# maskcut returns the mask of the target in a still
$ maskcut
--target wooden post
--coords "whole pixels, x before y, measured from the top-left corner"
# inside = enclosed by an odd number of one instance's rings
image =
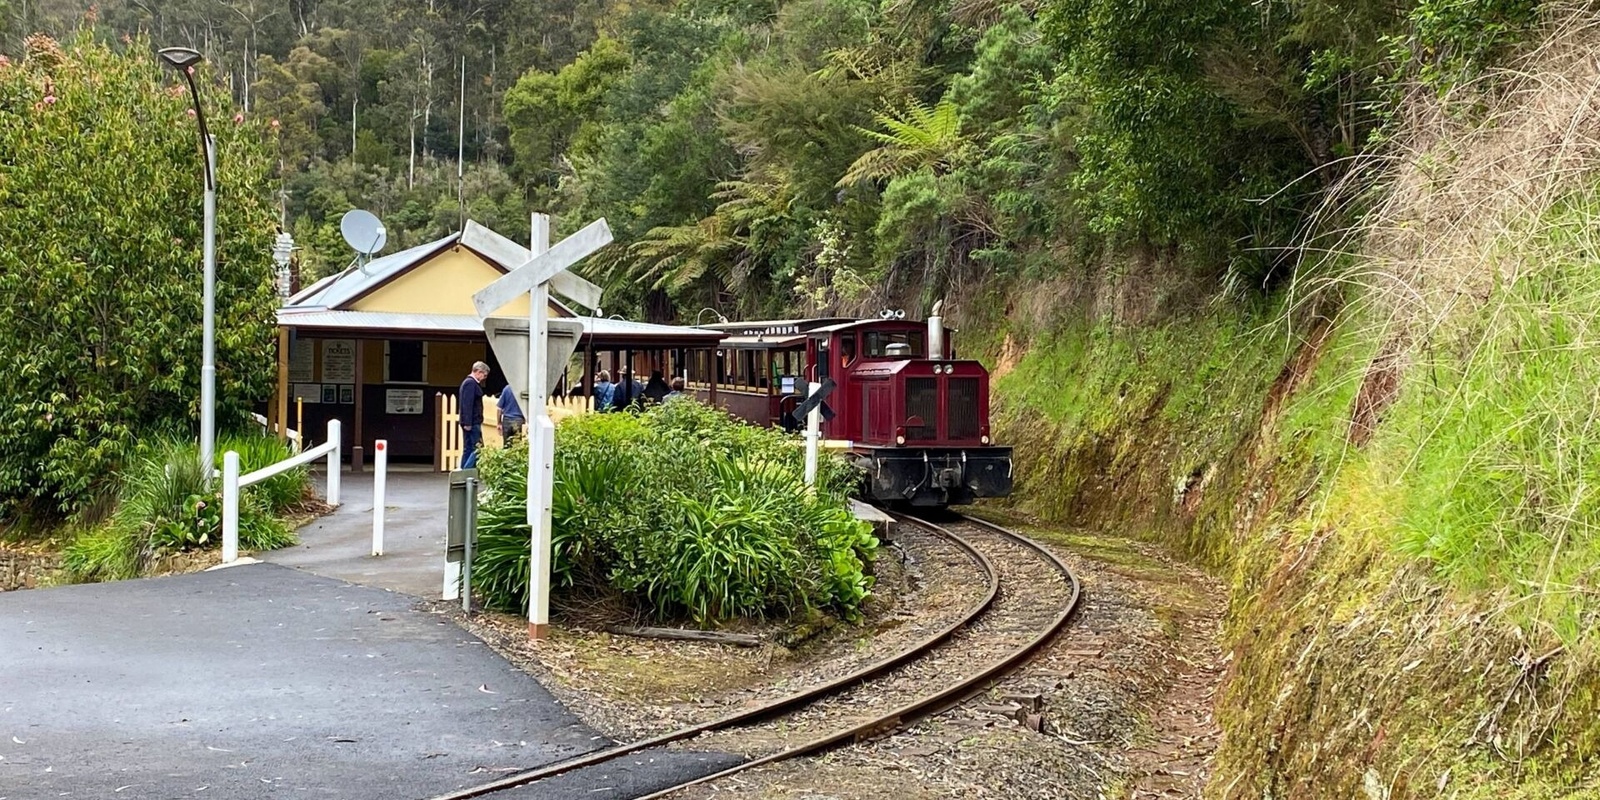
[[[552,579],[553,546],[551,528],[554,428],[547,411],[548,390],[546,369],[548,341],[549,292],[547,283],[541,281],[530,292],[528,347],[527,402],[524,411],[528,448],[526,518],[530,528],[530,577],[528,617],[530,639],[539,640],[548,637],[549,621],[549,598]],[[530,254],[537,256],[549,250],[549,217],[544,214],[533,214]]]
[[[277,421],[279,441],[287,441],[288,423],[288,370],[290,354],[290,343],[289,328],[279,327],[278,341],[277,407],[279,417]]]
[[[366,340],[356,339],[355,368],[353,439],[354,446],[358,448],[363,446],[364,438],[364,402],[363,398],[364,364],[364,353],[366,346]]]
[[[583,395],[587,398],[593,398],[595,370],[596,366],[593,339],[593,331],[586,337],[585,348],[585,368],[583,380]]]

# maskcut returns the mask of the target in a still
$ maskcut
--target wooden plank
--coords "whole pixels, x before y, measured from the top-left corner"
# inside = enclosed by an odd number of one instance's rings
[[[760,637],[754,635],[700,630],[648,627],[615,626],[607,626],[607,631],[617,634],[637,637],[676,640],[700,641],[746,647],[756,647],[762,644]]]

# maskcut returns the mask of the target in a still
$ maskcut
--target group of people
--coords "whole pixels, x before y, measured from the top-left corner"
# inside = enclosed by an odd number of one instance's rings
[[[648,382],[641,386],[626,369],[620,372],[618,382],[613,383],[609,371],[601,370],[597,375],[593,390],[596,411],[619,411],[631,406],[665,403],[686,396],[683,377],[674,377],[669,384],[664,380],[660,371],[653,371]],[[463,450],[462,469],[475,468],[482,437],[484,391],[482,385],[492,370],[485,362],[479,361],[473,364],[469,375],[462,383],[458,393],[458,406],[463,434]],[[504,387],[497,401],[500,431],[506,442],[520,434],[527,421],[513,390],[509,384]]]
[[[628,370],[620,370],[617,382],[613,382],[609,371],[601,370],[597,373],[592,391],[596,411],[606,412],[623,410],[631,406],[638,407],[648,404],[658,404],[686,396],[684,378],[675,376],[670,383],[664,380],[661,371],[653,371],[647,383],[641,385]]]

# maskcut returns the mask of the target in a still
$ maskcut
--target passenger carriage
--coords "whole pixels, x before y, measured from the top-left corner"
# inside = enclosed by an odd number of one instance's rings
[[[833,416],[822,423],[823,438],[866,472],[865,495],[882,502],[922,506],[966,505],[978,498],[1008,496],[1013,480],[1011,448],[993,443],[989,426],[989,375],[978,361],[958,359],[937,313],[924,324],[893,317],[864,320],[837,318],[723,323],[701,326],[728,333],[717,351],[703,353],[689,365],[691,385],[700,397],[750,421],[798,429],[799,423],[790,415],[806,396],[811,384],[830,379],[837,385],[827,401]]]

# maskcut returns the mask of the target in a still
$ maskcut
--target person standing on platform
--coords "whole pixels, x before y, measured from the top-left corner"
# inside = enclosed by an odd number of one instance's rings
[[[498,403],[500,432],[505,443],[509,446],[513,437],[520,435],[525,424],[525,418],[513,388],[508,383],[504,388],[499,398]]]
[[[686,385],[684,379],[679,376],[675,376],[670,383],[670,392],[663,399],[663,404],[690,397],[685,390]]]
[[[594,387],[594,407],[597,412],[611,412],[616,387],[611,381],[609,371],[605,370],[599,370]]]
[[[483,406],[484,393],[481,384],[489,375],[490,369],[486,363],[479,361],[472,365],[471,373],[462,383],[458,393],[458,403],[459,421],[463,431],[463,456],[460,465],[460,469],[472,469],[476,467],[478,446],[482,443]]]

